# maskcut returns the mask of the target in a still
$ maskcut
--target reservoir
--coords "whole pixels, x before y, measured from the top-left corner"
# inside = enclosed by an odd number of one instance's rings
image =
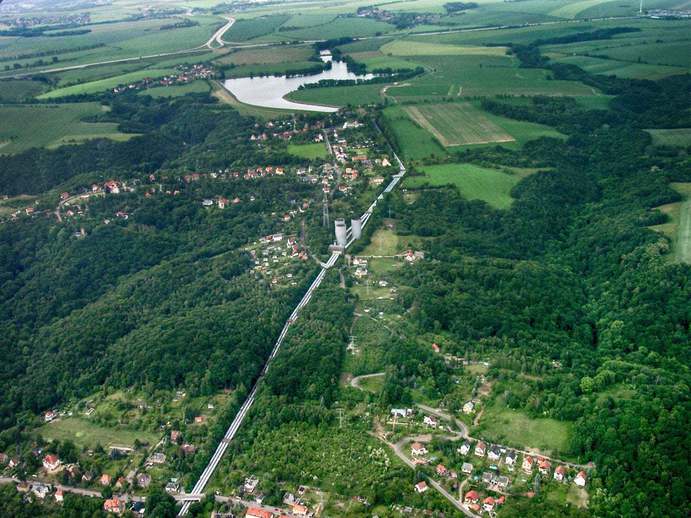
[[[250,105],[273,108],[323,112],[335,112],[339,108],[318,105],[306,104],[290,101],[284,98],[288,93],[295,91],[302,85],[316,83],[322,80],[365,80],[373,78],[374,74],[357,75],[348,71],[346,63],[341,61],[333,61],[331,69],[313,75],[289,77],[279,76],[248,77],[224,80],[224,85],[240,102]],[[322,60],[329,61],[330,55],[326,59],[323,55]]]

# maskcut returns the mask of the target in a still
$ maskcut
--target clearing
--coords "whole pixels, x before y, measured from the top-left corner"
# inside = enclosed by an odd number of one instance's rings
[[[682,195],[683,200],[658,207],[656,208],[668,216],[669,221],[662,224],[649,227],[653,230],[663,233],[671,240],[673,252],[673,256],[676,261],[691,264],[691,182],[684,183],[672,183],[671,187]]]
[[[359,255],[362,256],[390,256],[395,255],[401,252],[401,249],[398,235],[392,230],[384,228],[380,228],[372,235],[370,243]]]
[[[288,153],[289,153],[295,156],[309,160],[313,160],[328,157],[328,151],[324,143],[310,143],[306,144],[288,144]]]
[[[681,147],[686,147],[691,146],[691,128],[681,128],[677,129],[648,129],[646,130],[652,137],[654,145],[661,145]]]
[[[513,199],[510,194],[513,187],[523,178],[538,171],[533,169],[506,168],[502,170],[488,168],[466,163],[448,164],[424,166],[421,169],[425,176],[410,176],[405,181],[405,186],[411,188],[427,185],[435,186],[452,185],[456,186],[464,197],[469,200],[476,199],[484,201],[493,207],[499,209],[505,209],[511,206]]]
[[[46,440],[70,440],[80,447],[94,448],[98,444],[104,447],[111,445],[133,446],[135,439],[153,445],[159,440],[158,436],[150,432],[128,429],[108,428],[93,423],[86,419],[74,417],[60,419],[42,426],[38,431]]]

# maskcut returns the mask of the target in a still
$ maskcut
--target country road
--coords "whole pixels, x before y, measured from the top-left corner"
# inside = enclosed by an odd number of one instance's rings
[[[366,379],[385,376],[385,373],[383,372],[379,373],[376,373],[358,376],[351,379],[350,384],[352,387],[360,390],[364,390],[360,385],[361,381]]]

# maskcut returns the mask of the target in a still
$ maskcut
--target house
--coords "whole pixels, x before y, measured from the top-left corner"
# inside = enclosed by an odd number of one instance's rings
[[[574,483],[578,486],[583,488],[586,484],[587,476],[585,472],[584,471],[580,471],[576,476],[574,479]]]
[[[58,415],[57,413],[51,410],[44,412],[44,421],[46,422],[50,422],[55,419]]]
[[[60,467],[61,462],[57,455],[49,454],[44,457],[42,464],[45,469],[50,472],[54,471]]]
[[[540,474],[545,475],[549,475],[551,467],[551,463],[547,460],[546,459],[542,459],[539,463],[538,469],[539,469]]]
[[[9,457],[8,455],[4,453],[0,453],[0,465],[4,465],[8,463],[9,461]]]
[[[195,453],[196,449],[197,448],[193,445],[188,443],[186,443],[181,446],[181,449],[185,455],[191,455]]]
[[[430,416],[425,416],[423,420],[423,423],[428,426],[436,429],[438,425],[438,421],[434,418]]]
[[[209,207],[213,206],[214,203],[213,200],[209,199],[205,199],[202,201],[202,205],[205,207]]]
[[[114,513],[119,514],[124,511],[124,506],[121,505],[120,501],[116,498],[110,498],[112,499],[107,499],[104,503],[103,507],[106,512]]]
[[[34,483],[31,487],[31,491],[36,497],[40,499],[44,499],[50,492],[51,486],[41,483]]]
[[[245,518],[273,518],[274,514],[267,510],[261,508],[255,507],[249,507],[246,513]]]
[[[496,487],[498,485],[499,489],[505,490],[509,486],[510,480],[507,476],[503,475],[502,475],[498,477],[497,477],[495,481]]]
[[[245,479],[243,488],[245,492],[249,493],[253,493],[257,487],[259,483],[259,479],[253,475]]]
[[[309,509],[305,506],[298,503],[293,503],[291,507],[292,507],[292,514],[295,516],[308,516],[309,513]]]
[[[526,455],[523,460],[522,464],[522,468],[525,473],[529,474],[531,473],[533,468],[534,460],[533,458],[527,455]]]
[[[112,479],[110,475],[106,473],[103,473],[100,478],[99,481],[101,485],[105,486],[109,486],[111,483]]]
[[[494,510],[495,504],[495,500],[492,496],[485,498],[483,501],[483,509],[487,512],[491,512]]]
[[[136,476],[137,484],[142,488],[148,488],[151,482],[151,476],[145,473],[141,473]]]
[[[473,465],[470,463],[465,462],[465,463],[462,464],[462,469],[461,471],[465,474],[471,474],[473,470]]]
[[[175,443],[179,443],[178,442],[181,437],[181,432],[177,430],[173,430],[170,434],[170,438],[171,442]]]
[[[558,481],[561,482],[563,481],[566,475],[567,471],[566,467],[562,465],[560,465],[555,469],[554,473],[553,478]]]
[[[400,417],[404,418],[409,416],[413,414],[413,410],[409,408],[392,408],[391,411],[391,416],[394,417]]]
[[[422,481],[415,484],[415,491],[420,494],[425,492],[426,490],[427,492],[428,487],[425,481]]]
[[[467,504],[473,503],[477,503],[479,501],[480,497],[478,493],[474,490],[470,490],[465,494],[464,501]]]
[[[485,456],[486,448],[486,446],[484,442],[480,441],[476,445],[474,452],[476,456],[483,457]]]
[[[492,485],[494,482],[494,474],[491,472],[485,471],[487,472],[483,472],[482,477],[482,482],[487,485]]]
[[[144,502],[135,502],[131,505],[130,510],[135,516],[143,516],[145,513],[145,506]]]
[[[172,479],[166,484],[165,489],[165,491],[170,494],[177,494],[180,490],[180,485],[177,481],[177,479]]]
[[[464,442],[456,451],[462,455],[467,455],[471,448],[470,444],[468,442]]]
[[[228,199],[224,197],[220,197],[217,201],[218,208],[223,209],[229,204],[229,200]]]
[[[499,447],[495,445],[491,447],[490,446],[488,453],[488,459],[491,461],[497,461],[499,460],[501,456],[501,452]]]
[[[147,463],[152,464],[164,464],[166,461],[166,456],[164,453],[156,452],[151,455],[148,460]]]
[[[472,401],[469,401],[465,403],[463,407],[463,412],[466,414],[471,414],[474,410],[475,405],[474,404]]]
[[[414,456],[420,456],[425,455],[429,452],[428,451],[424,445],[418,442],[416,442],[411,445],[411,454]]]
[[[440,346],[436,343],[432,343],[432,348],[435,353],[439,353],[440,351]]]
[[[506,454],[505,459],[505,463],[509,468],[511,471],[513,467],[514,466],[517,459],[517,454],[515,451],[511,450]]]
[[[63,502],[64,498],[64,493],[62,489],[57,489],[54,496],[56,502]]]
[[[448,469],[442,464],[438,464],[436,467],[436,474],[443,477],[448,475],[449,473]]]

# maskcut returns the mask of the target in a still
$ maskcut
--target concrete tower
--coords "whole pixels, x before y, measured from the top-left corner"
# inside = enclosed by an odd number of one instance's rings
[[[362,233],[362,228],[361,219],[359,218],[358,218],[351,219],[352,238],[355,240],[360,238]]]
[[[338,246],[345,247],[347,243],[347,229],[346,224],[344,219],[335,219],[335,231],[336,243]]]

